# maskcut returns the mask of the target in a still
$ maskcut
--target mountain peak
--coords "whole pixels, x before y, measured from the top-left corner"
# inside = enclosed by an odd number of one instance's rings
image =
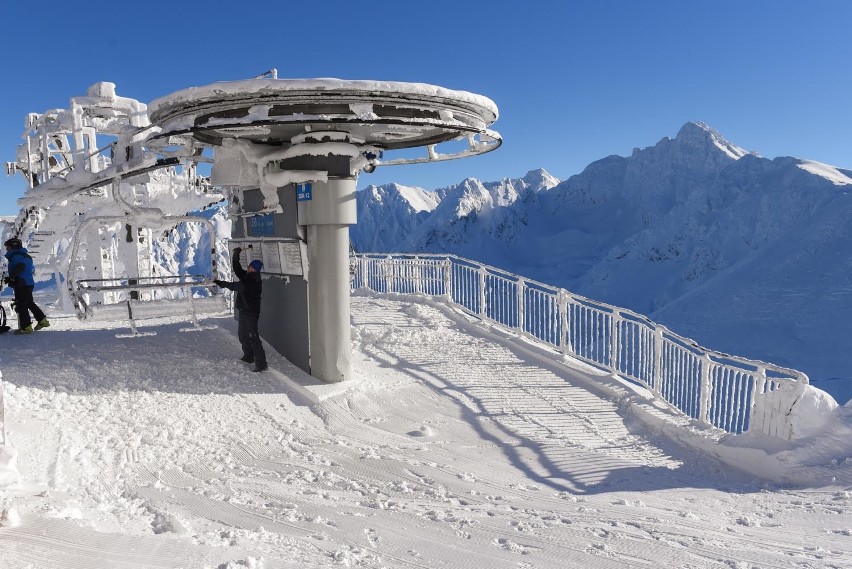
[[[689,146],[702,146],[711,145],[718,149],[731,158],[738,159],[748,154],[755,154],[733,144],[726,139],[716,130],[705,123],[698,121],[691,121],[683,125],[674,139],[676,143]]]
[[[541,168],[530,171],[522,178],[522,181],[535,191],[547,190],[559,184],[560,180],[554,177],[545,170]]]

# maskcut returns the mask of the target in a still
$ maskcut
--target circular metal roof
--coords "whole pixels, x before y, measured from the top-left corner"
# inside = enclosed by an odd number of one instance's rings
[[[338,131],[347,133],[351,140],[386,150],[391,150],[432,145],[466,136],[485,133],[498,116],[497,106],[489,98],[464,91],[451,90],[428,84],[328,79],[255,79],[220,83],[182,90],[152,102],[149,106],[150,120],[163,129],[157,138],[179,135],[190,135],[204,143],[219,145],[223,139],[242,139],[265,144],[286,145],[295,143],[294,138],[312,131]]]

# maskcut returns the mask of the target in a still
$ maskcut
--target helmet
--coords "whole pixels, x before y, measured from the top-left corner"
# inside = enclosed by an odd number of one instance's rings
[[[22,242],[18,237],[14,237],[9,239],[4,242],[4,246],[16,249],[22,248]]]

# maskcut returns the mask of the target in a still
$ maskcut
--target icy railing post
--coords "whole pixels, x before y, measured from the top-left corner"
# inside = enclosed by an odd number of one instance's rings
[[[710,410],[711,384],[711,375],[710,370],[712,362],[708,354],[704,354],[701,360],[700,394],[699,397],[699,421],[703,424],[710,424],[709,416]]]
[[[414,294],[420,294],[423,289],[422,282],[423,272],[423,268],[421,260],[419,256],[415,256],[414,259],[415,264],[414,267],[415,272],[414,279]]]
[[[654,331],[654,357],[653,366],[652,389],[654,393],[659,395],[662,388],[663,374],[663,351],[664,347],[663,336],[663,331],[661,327],[657,326]]]
[[[386,292],[390,293],[393,292],[392,281],[392,277],[391,273],[393,270],[393,264],[391,261],[391,257],[389,254],[386,258],[388,262],[384,265],[383,270],[385,281],[385,286]]]
[[[522,279],[518,279],[516,288],[517,298],[517,328],[522,334],[525,330],[525,308],[524,304],[525,292],[525,284]]]
[[[765,392],[767,392],[767,381],[768,383],[766,368],[763,366],[759,366],[755,373],[752,389],[751,405],[749,421],[749,430],[755,429],[762,433],[769,433],[771,426],[769,422],[769,413],[767,413]]]
[[[487,318],[486,303],[486,271],[484,267],[480,266],[477,268],[479,283],[479,313],[483,318]]]
[[[444,272],[444,276],[445,296],[449,302],[454,302],[452,292],[452,262],[448,256],[442,265]]]
[[[619,373],[619,368],[618,364],[619,358],[620,326],[621,318],[614,310],[611,317],[610,344],[610,368],[613,373]]]
[[[360,258],[359,262],[360,274],[360,278],[359,280],[361,287],[368,288],[372,288],[369,283],[368,264],[366,256]]]
[[[560,309],[560,314],[562,329],[561,333],[562,349],[563,356],[568,356],[569,352],[573,352],[573,348],[571,344],[571,337],[570,333],[571,325],[569,300],[568,293],[563,289],[559,289],[558,294],[558,298]]]

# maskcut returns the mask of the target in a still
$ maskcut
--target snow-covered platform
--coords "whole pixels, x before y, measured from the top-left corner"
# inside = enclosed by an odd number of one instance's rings
[[[253,373],[237,359],[240,353],[229,318],[217,319],[219,329],[180,334],[178,324],[163,324],[156,336],[122,339],[92,323],[57,318],[53,327],[27,337],[8,337],[0,362],[6,389],[8,443],[17,451],[18,483],[0,487],[2,562],[11,567],[89,568],[126,567],[492,567],[497,568],[632,567],[843,567],[852,563],[850,487],[842,484],[851,467],[839,460],[792,466],[835,470],[835,483],[782,488],[742,472],[670,438],[665,407],[651,419],[636,409],[642,394],[609,378],[570,368],[471,323],[442,306],[421,300],[358,295],[353,297],[353,336],[357,381],[322,390],[287,361],[271,357],[272,373]]]

